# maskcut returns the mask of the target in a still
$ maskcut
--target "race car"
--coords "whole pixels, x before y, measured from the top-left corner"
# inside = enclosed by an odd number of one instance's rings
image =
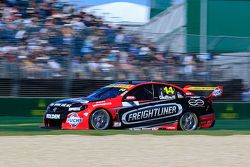
[[[210,98],[221,96],[223,88],[222,86],[214,87],[196,87],[188,86],[181,88],[175,85],[162,82],[152,82],[131,81],[127,82],[119,82],[111,84],[99,89],[86,97],[65,99],[57,101],[49,105],[46,112],[44,114],[44,128],[54,128],[67,129],[86,130],[90,129],[103,130],[112,128],[125,129],[141,129],[164,130],[183,130],[188,131],[203,128],[209,128],[214,126],[215,120],[214,112]],[[198,96],[191,92],[193,90],[213,90],[213,92],[207,97]]]

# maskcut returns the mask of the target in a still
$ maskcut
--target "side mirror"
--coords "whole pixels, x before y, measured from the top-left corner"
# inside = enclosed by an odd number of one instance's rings
[[[125,101],[132,101],[136,100],[135,96],[127,96],[125,99]]]

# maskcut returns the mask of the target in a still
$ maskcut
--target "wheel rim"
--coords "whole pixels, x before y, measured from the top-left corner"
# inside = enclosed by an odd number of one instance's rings
[[[94,129],[101,130],[107,129],[109,125],[110,119],[110,118],[107,112],[102,110],[98,110],[94,112],[91,118],[91,125],[92,125]]]
[[[186,113],[181,117],[180,124],[182,130],[191,131],[189,130],[194,130],[196,129],[198,124],[198,120],[195,114],[193,113],[188,112]]]

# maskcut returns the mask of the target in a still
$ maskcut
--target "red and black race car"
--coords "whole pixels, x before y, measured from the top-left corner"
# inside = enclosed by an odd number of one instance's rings
[[[129,82],[120,82],[106,86],[98,90],[86,97],[80,98],[72,98],[58,101],[49,105],[44,115],[44,128],[52,128],[85,130],[90,129],[102,130],[112,128],[145,129],[152,129],[156,130],[160,129],[171,130],[194,130],[200,128],[212,128],[215,122],[215,117],[210,98],[221,96],[223,87],[222,86],[214,87],[198,87],[186,86],[185,88],[181,88],[175,85],[159,82],[141,82],[131,81]],[[207,97],[196,96],[189,90],[213,90],[213,92]]]

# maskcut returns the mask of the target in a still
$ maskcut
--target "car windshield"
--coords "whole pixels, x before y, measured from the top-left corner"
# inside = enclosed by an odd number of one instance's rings
[[[112,87],[106,87],[102,88],[94,92],[87,97],[90,98],[94,98],[103,99],[114,98],[118,96],[127,90],[126,88]]]

